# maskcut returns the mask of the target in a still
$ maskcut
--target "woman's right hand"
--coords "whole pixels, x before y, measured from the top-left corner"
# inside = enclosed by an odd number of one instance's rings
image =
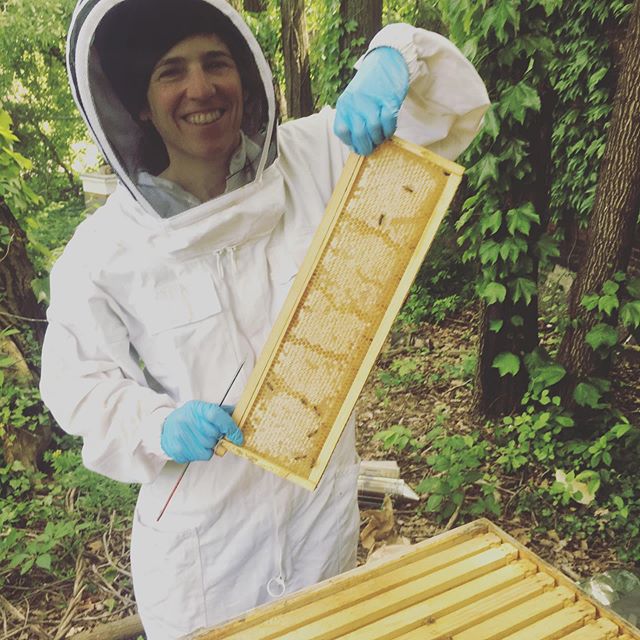
[[[229,407],[224,407],[203,401],[193,400],[174,410],[166,419],[163,426],[161,436],[161,446],[164,452],[172,459],[179,463],[184,463],[200,460],[209,460],[218,441],[224,437],[234,444],[239,445],[243,444],[243,436],[240,430],[229,414]]]

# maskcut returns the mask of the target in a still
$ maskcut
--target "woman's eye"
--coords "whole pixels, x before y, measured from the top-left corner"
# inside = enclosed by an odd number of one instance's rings
[[[208,62],[204,64],[204,68],[207,70],[215,71],[216,70],[224,68],[227,64],[223,61],[219,60],[214,60]]]
[[[169,79],[178,76],[180,72],[179,68],[170,67],[166,67],[159,72],[157,76],[158,79]]]

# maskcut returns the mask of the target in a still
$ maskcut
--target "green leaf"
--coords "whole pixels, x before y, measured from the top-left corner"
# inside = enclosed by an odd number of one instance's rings
[[[479,249],[479,254],[480,260],[482,264],[493,264],[496,262],[500,252],[501,245],[493,240],[487,240],[482,242]]]
[[[48,571],[51,570],[52,562],[52,558],[50,554],[44,554],[37,557],[35,561],[36,566],[37,566]]]
[[[518,208],[509,210],[506,215],[507,216],[508,228],[510,234],[514,236],[517,231],[525,235],[529,235],[532,223],[539,224],[540,221],[539,216],[530,202]]]
[[[482,288],[479,294],[489,305],[499,302],[502,303],[505,299],[507,290],[505,286],[496,282],[491,282]]]
[[[624,325],[628,327],[637,328],[640,326],[640,300],[635,300],[625,304],[622,308],[620,317]]]
[[[608,71],[608,67],[603,67],[591,74],[588,80],[588,86],[590,91],[593,91],[598,83],[602,80]]]
[[[17,566],[21,564],[29,558],[29,555],[26,553],[20,553],[12,556],[7,568],[12,569],[16,568]]]
[[[617,439],[622,437],[632,429],[631,423],[626,422],[616,424],[612,427],[611,432]]]
[[[584,295],[580,303],[583,307],[590,311],[591,311],[597,308],[600,298],[599,294],[593,294],[589,295]]]
[[[536,370],[532,377],[533,381],[541,383],[546,387],[552,386],[565,377],[566,371],[564,367],[556,363],[543,366]]]
[[[544,8],[547,17],[551,15],[556,9],[560,8],[563,4],[563,0],[536,0],[538,2],[533,4],[538,4]]]
[[[524,326],[524,319],[519,315],[513,315],[510,320],[512,325],[516,327],[520,327]]]
[[[506,375],[516,375],[520,369],[520,358],[515,354],[508,352],[504,352],[496,356],[492,364],[492,367],[498,369],[500,376],[503,377]]]
[[[578,384],[574,390],[573,397],[578,405],[593,408],[600,408],[600,400],[602,396],[601,392],[593,385],[584,382]]]
[[[497,333],[502,329],[504,322],[503,320],[492,320],[490,321],[490,325],[489,327],[491,332]]]
[[[523,253],[526,253],[527,249],[527,245],[523,238],[517,236],[515,237],[507,237],[502,243],[499,250],[501,259],[506,262],[511,261],[514,265]]]
[[[30,571],[34,563],[35,558],[30,557],[32,558],[27,559],[22,565],[20,569],[20,575],[24,575]]]
[[[495,155],[489,154],[485,154],[474,166],[472,172],[477,178],[477,184],[484,184],[488,179],[497,180],[499,175],[498,168],[498,159]]]
[[[513,0],[498,0],[485,11],[481,21],[480,27],[481,27],[485,36],[486,36],[491,28],[494,31],[499,42],[504,43],[508,38],[506,30],[507,24],[512,24],[516,32],[519,27],[519,13]]]
[[[618,338],[616,330],[606,323],[599,323],[587,333],[585,340],[594,351],[601,347],[610,348],[617,344]]]
[[[494,106],[485,113],[484,119],[483,130],[494,140],[498,137],[500,129],[499,121]]]
[[[513,301],[517,302],[521,299],[525,300],[526,305],[530,304],[533,297],[537,291],[536,283],[530,279],[526,278],[517,278],[510,283],[510,287],[513,292]]]
[[[615,295],[619,289],[619,285],[611,280],[607,280],[603,285],[602,289],[604,294],[609,295]]]
[[[437,510],[440,506],[442,502],[443,496],[440,494],[432,494],[429,498],[426,505],[427,511],[433,512]]]
[[[599,311],[603,312],[609,315],[619,306],[619,301],[617,295],[604,295],[599,298],[598,303],[598,307]]]
[[[427,477],[420,482],[415,488],[416,492],[420,494],[429,493],[436,491],[439,486],[440,482],[438,478],[431,477]]]
[[[523,124],[528,110],[532,110],[538,112],[540,109],[540,98],[537,91],[532,87],[523,81],[505,91],[501,98],[499,106],[502,116],[511,115],[518,123]]]
[[[485,234],[487,230],[491,230],[492,233],[496,233],[500,229],[502,221],[502,211],[498,210],[488,216],[483,217],[480,223],[480,230],[482,234]]]

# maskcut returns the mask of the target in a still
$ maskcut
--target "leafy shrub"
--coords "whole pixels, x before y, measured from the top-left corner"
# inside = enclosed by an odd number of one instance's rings
[[[389,428],[378,433],[373,436],[373,440],[381,441],[383,448],[387,450],[394,449],[401,452],[409,448],[410,451],[415,452],[419,450],[421,446],[420,442],[414,438],[411,430],[400,424],[396,424]]]
[[[411,357],[405,357],[393,360],[387,369],[382,371],[378,374],[380,381],[386,386],[407,388],[420,383],[424,380],[424,375],[420,369],[420,365],[416,359]]]
[[[486,470],[489,448],[489,443],[480,441],[480,434],[476,433],[462,435],[447,433],[444,426],[447,419],[446,413],[439,413],[433,426],[423,438],[416,438],[409,427],[398,424],[376,434],[373,439],[380,441],[385,449],[401,452],[425,463],[427,476],[416,487],[417,492],[428,496],[425,508],[439,522],[447,521],[456,510],[476,517],[483,514],[500,514],[500,507],[496,497],[495,479],[488,474]]]
[[[79,451],[75,447],[67,450],[58,449],[45,455],[52,471],[50,476],[40,472],[27,471],[18,461],[0,468],[0,585],[19,576],[29,576],[32,581],[65,578],[72,574],[75,555],[91,538],[102,534],[112,515],[115,515],[114,527],[129,527],[137,492],[135,486],[114,482],[87,470],[82,464]],[[74,499],[70,505],[70,495]]]
[[[416,488],[416,492],[428,495],[426,510],[434,515],[437,521],[442,522],[450,518],[456,510],[476,516],[487,514],[500,515],[500,507],[496,497],[495,480],[485,471],[489,446],[486,441],[482,441],[479,433],[447,435],[442,426],[436,426],[427,434],[426,439],[430,446],[425,458],[428,469],[428,475]],[[471,495],[474,500],[467,500]]]
[[[1,392],[0,397],[0,438],[5,440],[12,437],[11,432],[18,428],[22,428],[34,431],[50,422],[50,416],[42,404],[38,389],[34,386],[27,386],[15,385],[7,381],[0,385]]]

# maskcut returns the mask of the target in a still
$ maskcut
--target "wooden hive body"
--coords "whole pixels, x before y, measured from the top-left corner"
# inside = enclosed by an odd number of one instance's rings
[[[253,611],[216,629],[197,635],[198,640],[560,640],[640,640],[640,631],[590,599],[572,582],[487,520],[479,520],[411,547],[401,556],[386,562],[364,566]]]
[[[395,139],[382,145],[370,157],[350,156],[305,259],[233,415],[246,436],[243,448],[224,442],[224,447],[310,489],[316,488],[389,329],[406,296],[462,176],[462,168],[418,146]]]

